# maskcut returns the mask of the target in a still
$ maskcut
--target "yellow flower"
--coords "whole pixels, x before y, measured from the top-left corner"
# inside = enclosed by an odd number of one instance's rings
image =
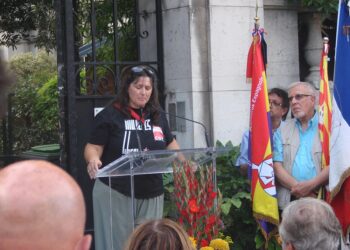
[[[226,240],[220,239],[215,239],[211,240],[211,241],[209,246],[213,248],[215,250],[228,250],[230,249],[229,246],[228,242],[224,241]]]
[[[193,238],[195,237],[189,237],[190,241],[191,241],[194,248],[195,249],[197,249],[197,243],[195,239]]]
[[[216,250],[212,247],[208,246],[204,247],[201,247],[200,250]]]

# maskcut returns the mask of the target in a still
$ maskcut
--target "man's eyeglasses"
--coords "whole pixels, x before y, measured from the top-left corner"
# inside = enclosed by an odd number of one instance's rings
[[[272,106],[277,107],[281,107],[282,105],[282,103],[278,103],[278,102],[273,100],[269,100],[269,104]]]
[[[306,94],[295,94],[297,95],[288,97],[289,102],[292,102],[295,97],[295,100],[299,101],[305,97],[309,96],[313,96],[312,95]]]

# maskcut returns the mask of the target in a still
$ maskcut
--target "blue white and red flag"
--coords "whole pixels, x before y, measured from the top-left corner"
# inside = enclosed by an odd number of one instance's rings
[[[331,204],[342,226],[344,234],[348,234],[350,227],[350,140],[350,55],[350,19],[348,1],[340,0],[339,4],[338,15],[337,34],[335,58],[334,92],[333,101],[332,127],[331,140],[329,185],[331,196]]]

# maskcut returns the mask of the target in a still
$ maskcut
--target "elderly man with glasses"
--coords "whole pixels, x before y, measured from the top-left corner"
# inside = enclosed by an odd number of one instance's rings
[[[327,184],[329,175],[328,168],[321,169],[321,156],[322,150],[318,130],[318,115],[315,109],[316,97],[316,90],[311,84],[304,82],[297,82],[290,85],[288,91],[288,97],[290,104],[292,114],[295,118],[286,122],[284,126],[279,129],[274,134],[273,157],[275,174],[277,178],[277,192],[279,207],[282,211],[292,200],[304,197],[316,197],[320,187]]]

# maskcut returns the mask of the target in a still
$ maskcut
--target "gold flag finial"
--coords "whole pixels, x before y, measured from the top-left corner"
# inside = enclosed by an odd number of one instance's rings
[[[260,20],[258,16],[257,15],[254,19],[255,23],[254,21],[255,29],[256,30],[260,29],[259,28],[259,20]]]
[[[256,11],[254,19],[255,23],[254,21],[255,30],[258,30],[259,28],[259,24],[258,9],[258,0],[256,0],[256,4],[255,13]]]
[[[329,47],[329,43],[328,45],[329,41],[329,38],[328,37],[324,37],[323,40],[323,46],[324,54],[325,52],[328,56]]]

